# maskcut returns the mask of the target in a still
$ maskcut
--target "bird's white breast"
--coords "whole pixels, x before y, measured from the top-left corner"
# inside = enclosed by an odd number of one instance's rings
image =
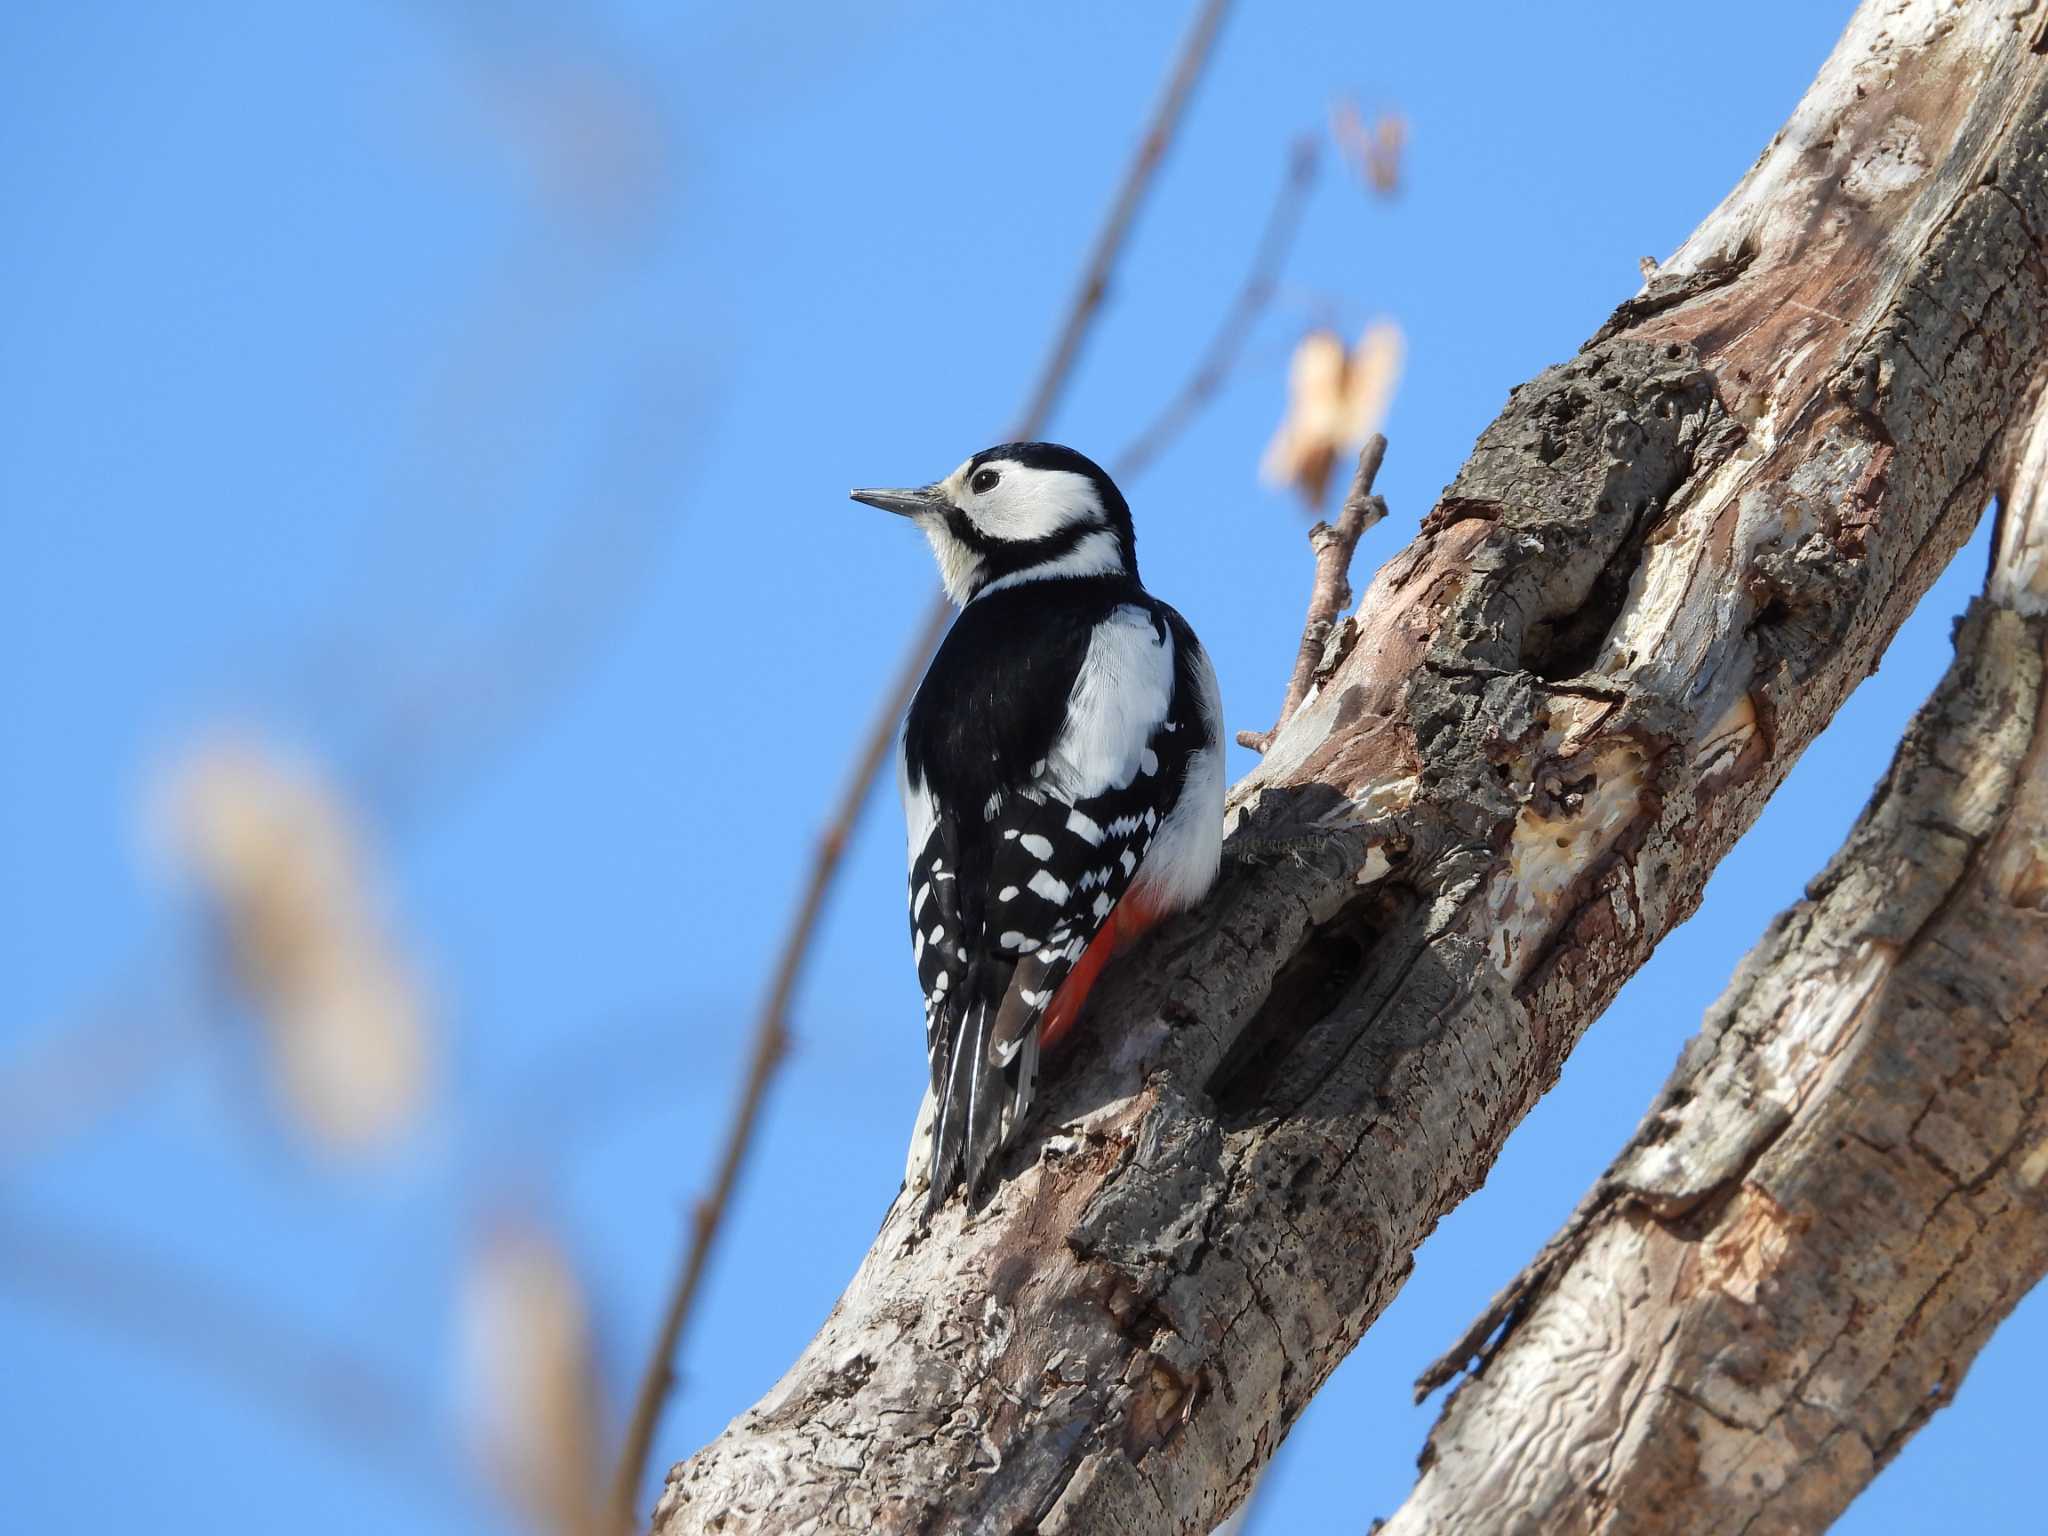
[[[938,806],[922,778],[913,779],[909,770],[903,742],[899,737],[896,753],[897,783],[905,815],[907,842],[907,859],[913,866],[937,822]]]

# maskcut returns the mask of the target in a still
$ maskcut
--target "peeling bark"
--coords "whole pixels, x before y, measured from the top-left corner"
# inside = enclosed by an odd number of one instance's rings
[[[1224,878],[1205,907],[1167,925],[1099,987],[1088,1040],[1054,1064],[998,1196],[975,1218],[952,1205],[920,1236],[907,1189],[821,1332],[771,1393],[670,1476],[655,1521],[667,1536],[699,1531],[1206,1532],[1236,1503],[1308,1400],[1406,1278],[1416,1244],[1474,1186],[1593,1017],[1698,897],[1708,874],[1970,530],[2041,350],[2048,283],[2048,67],[2001,5],[1866,4],[1792,121],[1729,199],[1578,356],[1518,389],[1424,524],[1333,637],[1312,693],[1232,799]]]
[[[1457,1389],[1429,1440],[1419,1484],[1384,1536],[1491,1529],[1510,1533],[1796,1533],[1823,1530],[1955,1389],[1992,1330],[2048,1269],[2048,559],[2048,412],[2042,413],[2002,514],[1998,555],[1985,592],[1958,627],[1954,664],[1915,720],[1859,823],[1801,903],[1779,917],[1713,1009],[1642,1125],[1566,1226],[1421,1385],[1437,1386],[1478,1355],[1481,1373]]]

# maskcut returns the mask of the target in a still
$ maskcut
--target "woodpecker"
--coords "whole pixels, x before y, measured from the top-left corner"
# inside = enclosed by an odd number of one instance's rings
[[[911,945],[924,1000],[930,1076],[927,1218],[961,1185],[974,1206],[997,1156],[1014,1139],[1030,1107],[1041,1054],[1071,1030],[1091,987],[1112,955],[1161,917],[1199,902],[1217,878],[1223,823],[1222,713],[1213,665],[1185,619],[1140,584],[1130,508],[1106,472],[1070,447],[1034,442],[1003,444],[974,455],[944,479],[915,489],[856,489],[854,499],[910,519],[927,537],[957,616],[914,695],[898,745],[898,781],[906,818]]]

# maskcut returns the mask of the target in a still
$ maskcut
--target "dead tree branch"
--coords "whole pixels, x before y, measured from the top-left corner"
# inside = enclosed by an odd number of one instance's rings
[[[824,833],[755,1025],[749,1068],[711,1192],[693,1213],[691,1236],[637,1391],[612,1488],[613,1525],[620,1530],[633,1528],[640,1484],[674,1372],[673,1360],[701,1277],[748,1151],[774,1069],[787,1051],[789,1007],[852,830],[890,752],[894,735],[927,662],[943,634],[951,611],[942,594],[935,594],[856,759],[854,769]],[[1026,439],[1042,431],[1069,380],[1099,310],[1139,209],[1183,120],[1186,106],[1212,52],[1230,0],[1204,0],[1098,236],[1058,338],[1031,394],[1015,436]]]
[[[1822,1531],[1954,1391],[1992,1330],[2048,1270],[2048,724],[2048,590],[2039,557],[2048,533],[2048,412],[2005,499],[2000,558],[1958,633],[1953,666],[1917,716],[1864,814],[1803,902],[1779,916],[1709,1015],[1642,1125],[1563,1230],[1420,1385],[1441,1385],[1476,1358],[1484,1372],[1458,1388],[1429,1439],[1421,1482],[1385,1530],[1403,1536],[1492,1528],[1555,1532]]]
[[[1476,1183],[1592,1018],[1698,898],[1707,876],[1964,538],[1985,503],[2048,322],[2048,65],[1993,8],[1888,0],[1862,8],[1790,125],[1717,212],[1579,354],[1518,389],[1406,550],[1381,570],[1361,607],[1356,643],[1232,798],[1233,856],[1206,906],[1166,925],[1101,987],[1089,1036],[1055,1065],[995,1200],[972,1219],[955,1203],[923,1235],[903,1198],[820,1333],[773,1391],[670,1477],[656,1517],[664,1534],[839,1528],[1206,1532],[1239,1500],[1280,1436],[1406,1276],[1415,1244]]]

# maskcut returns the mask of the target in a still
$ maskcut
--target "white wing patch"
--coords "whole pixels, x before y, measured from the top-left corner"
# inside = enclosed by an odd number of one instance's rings
[[[1168,714],[1173,693],[1174,663],[1171,636],[1142,608],[1127,605],[1115,609],[1096,629],[1071,691],[1065,724],[1048,757],[1045,777],[1063,800],[1085,800],[1129,785],[1141,770],[1150,740]]]
[[[1069,896],[1068,886],[1046,869],[1041,868],[1033,874],[1028,884],[1029,889],[1056,907],[1063,905]]]

